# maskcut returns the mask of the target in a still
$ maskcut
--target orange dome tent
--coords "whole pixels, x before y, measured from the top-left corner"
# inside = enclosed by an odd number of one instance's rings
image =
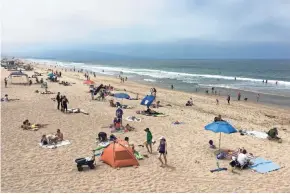
[[[139,164],[133,153],[133,151],[132,149],[126,141],[122,140],[115,140],[117,141],[111,143],[107,148],[105,148],[101,157],[101,160],[114,168],[119,167],[134,166],[138,166]]]

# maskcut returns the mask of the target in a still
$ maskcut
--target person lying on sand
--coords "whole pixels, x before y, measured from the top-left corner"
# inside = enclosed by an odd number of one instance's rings
[[[54,92],[48,91],[44,91],[46,92],[41,92],[41,94],[56,94]]]
[[[147,114],[156,114],[157,112],[153,110],[152,111],[149,107],[146,111],[143,111]]]
[[[31,124],[27,118],[23,123],[23,125],[21,125],[21,128],[23,128],[23,130],[33,130],[35,131],[39,129],[40,128],[46,127],[48,124]]]
[[[125,126],[125,130],[132,131],[134,131],[136,129],[128,124]]]
[[[83,110],[79,108],[73,108],[71,109],[67,109],[67,113],[82,113],[86,115],[89,115],[89,113],[84,111],[85,110]]]
[[[12,101],[21,100],[19,99],[9,99],[7,94],[5,94],[4,98],[1,98],[1,101],[7,102]]]
[[[68,86],[73,86],[68,82],[66,81],[62,81],[58,83],[61,85]]]

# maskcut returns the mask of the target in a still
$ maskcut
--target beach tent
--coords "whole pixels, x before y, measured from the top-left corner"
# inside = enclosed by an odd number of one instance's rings
[[[27,74],[21,73],[23,72],[17,71],[19,72],[12,72],[9,76],[10,79],[11,77],[11,84],[27,84],[29,83],[29,79]]]
[[[134,166],[138,166],[139,164],[136,158],[135,157],[132,149],[126,141],[117,139],[116,141],[112,142],[109,146],[105,148],[101,157],[101,160],[114,168],[121,167]]]
[[[151,95],[147,95],[141,102],[141,105],[147,106],[148,107],[152,104],[155,99],[155,96]]]

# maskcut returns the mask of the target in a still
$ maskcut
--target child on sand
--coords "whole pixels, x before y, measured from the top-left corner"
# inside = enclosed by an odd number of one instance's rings
[[[160,154],[158,158],[159,159],[161,163],[161,168],[162,166],[163,168],[165,163],[165,167],[167,165],[167,157],[166,159],[167,151],[167,145],[165,137],[162,136],[160,139],[160,143],[158,148],[157,151],[159,151],[159,155]],[[161,157],[163,154],[164,162],[163,164],[163,162]]]
[[[209,144],[211,149],[216,149],[216,147],[211,139],[210,141],[209,139]]]

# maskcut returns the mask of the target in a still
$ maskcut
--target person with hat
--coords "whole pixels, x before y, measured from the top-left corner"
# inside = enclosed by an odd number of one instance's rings
[[[147,128],[144,130],[147,134],[147,136],[146,140],[145,145],[148,151],[148,152],[152,154],[152,141],[153,137],[151,132],[149,128]],[[149,149],[150,146],[150,151]]]
[[[163,137],[160,137],[160,143],[158,147],[157,151],[159,151],[159,155],[160,154],[158,158],[159,159],[161,163],[161,167],[163,167],[165,163],[166,166],[167,164],[167,157],[166,159],[167,151],[167,146],[165,137],[161,136]],[[161,157],[163,154],[164,162],[164,164]]]

